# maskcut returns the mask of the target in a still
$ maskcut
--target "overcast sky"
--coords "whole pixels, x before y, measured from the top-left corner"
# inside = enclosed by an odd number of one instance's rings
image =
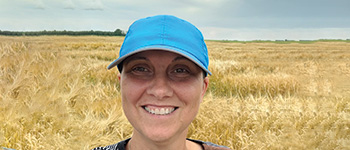
[[[64,30],[92,30],[113,31],[118,28],[126,31],[131,23],[137,19],[160,14],[168,14],[177,16],[190,22],[199,28],[206,39],[247,40],[282,40],[286,39],[299,40],[328,39],[350,39],[350,0],[0,0],[0,30],[21,31]]]

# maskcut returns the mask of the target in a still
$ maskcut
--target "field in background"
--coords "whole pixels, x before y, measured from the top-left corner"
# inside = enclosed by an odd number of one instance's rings
[[[210,58],[210,69],[213,74],[210,78],[210,87],[197,117],[190,127],[189,137],[228,146],[234,149],[350,149],[350,43],[334,41],[304,43],[242,42],[231,42],[207,41]],[[97,146],[109,145],[130,137],[132,129],[122,112],[118,81],[116,69],[107,70],[106,66],[117,57],[117,53],[124,37],[102,37],[88,36],[80,37],[58,36],[23,37],[8,37],[0,36],[0,147],[19,149],[90,149]]]

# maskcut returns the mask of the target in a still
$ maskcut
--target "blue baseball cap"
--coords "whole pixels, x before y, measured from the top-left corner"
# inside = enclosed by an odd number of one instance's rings
[[[211,75],[211,73],[208,69],[209,61],[207,48],[203,38],[202,34],[195,26],[188,22],[174,16],[168,15],[158,15],[156,16],[148,17],[136,21],[130,26],[123,43],[119,52],[119,57],[110,64],[106,69],[110,69],[116,66],[121,69],[120,63],[125,59],[133,54],[149,50],[162,50],[171,52],[176,53],[185,57],[192,61],[201,68],[208,74]]]

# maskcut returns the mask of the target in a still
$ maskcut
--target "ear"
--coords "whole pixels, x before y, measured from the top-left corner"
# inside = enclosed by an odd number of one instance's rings
[[[208,76],[204,78],[203,83],[203,87],[201,95],[201,101],[202,103],[205,94],[208,88],[209,84],[209,77]]]
[[[119,82],[121,81],[121,74],[119,72],[118,75],[117,74]]]

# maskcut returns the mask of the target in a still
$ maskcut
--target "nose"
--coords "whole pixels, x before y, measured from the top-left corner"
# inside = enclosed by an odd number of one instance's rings
[[[147,90],[147,94],[151,95],[155,97],[159,100],[161,100],[165,98],[171,97],[173,94],[173,89],[172,89],[168,80],[166,76],[157,76],[153,78],[151,84]]]

